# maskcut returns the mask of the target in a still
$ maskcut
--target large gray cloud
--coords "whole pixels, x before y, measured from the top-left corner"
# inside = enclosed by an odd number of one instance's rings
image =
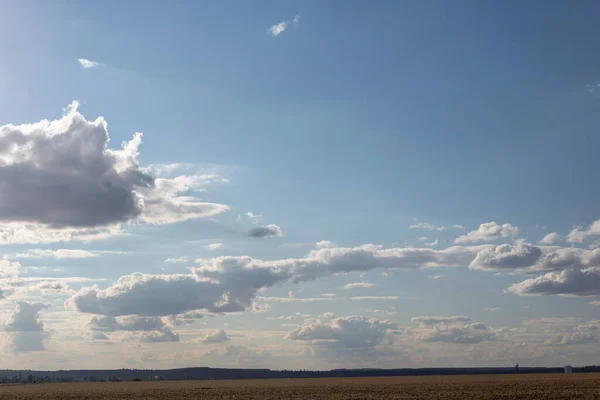
[[[414,269],[418,268],[467,265],[482,247],[452,247],[444,250],[405,248],[386,248],[374,245],[366,245],[353,248],[322,248],[312,251],[304,258],[267,261],[244,256],[236,257],[221,257],[197,260],[200,266],[193,270],[193,274],[151,275],[138,273],[121,277],[116,283],[103,290],[96,286],[81,289],[66,303],[80,311],[109,316],[133,315],[148,316],[164,316],[184,313],[193,310],[207,310],[215,313],[241,311],[250,306],[258,290],[284,282],[303,282],[342,273],[368,271],[376,268],[397,269]]]
[[[194,197],[179,195],[194,188],[198,178],[186,176],[171,179],[155,178],[138,167],[138,158],[142,135],[137,132],[131,141],[123,143],[122,149],[116,150],[108,148],[109,138],[106,121],[101,117],[89,122],[77,110],[78,103],[73,102],[61,119],[52,121],[44,120],[34,124],[0,126],[0,221],[4,223],[0,231],[0,242],[49,242],[106,235],[118,229],[120,223],[133,220],[138,220],[150,223],[170,223],[192,218],[211,216],[226,210],[226,206],[198,201]]]
[[[591,267],[583,269],[567,269],[560,271],[550,272],[538,277],[529,279],[512,285],[506,291],[521,295],[561,295],[584,296],[600,295],[600,267]]]
[[[314,322],[306,322],[296,327],[287,337],[289,339],[309,342],[316,346],[324,346],[330,348],[348,350],[368,350],[380,345],[385,338],[393,334],[397,333],[398,327],[395,323],[385,320],[381,320],[359,316],[353,316],[349,317],[341,317],[323,321],[319,320]]]
[[[16,352],[35,351],[41,351],[45,349],[44,340],[49,336],[44,330],[43,324],[39,319],[39,312],[44,309],[49,307],[49,305],[41,302],[29,302],[19,301],[16,306],[16,309],[13,313],[10,320],[3,326],[3,330],[11,335],[11,344],[12,350]]]
[[[161,318],[155,317],[145,317],[129,316],[117,318],[113,317],[94,317],[91,318],[89,325],[91,329],[95,331],[109,332],[120,331],[146,331],[161,330],[165,328],[165,325]]]

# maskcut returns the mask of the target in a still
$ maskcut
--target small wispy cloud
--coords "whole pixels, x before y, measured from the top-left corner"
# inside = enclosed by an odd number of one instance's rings
[[[92,60],[86,59],[78,59],[77,61],[79,62],[81,66],[85,69],[95,68],[103,66],[103,64]]]
[[[222,243],[212,243],[212,244],[205,245],[207,249],[213,251],[218,249],[222,247]]]
[[[185,257],[171,258],[167,258],[165,261],[165,263],[187,263],[188,261],[187,257],[183,256]]]
[[[300,15],[296,15],[292,20],[285,20],[278,23],[268,28],[268,32],[273,36],[275,37],[279,35],[285,31],[287,29],[290,24],[298,24],[300,21]]]
[[[372,283],[364,282],[359,282],[355,283],[350,283],[345,285],[344,288],[345,290],[360,288],[370,288],[376,286]]]
[[[593,93],[597,91],[600,91],[600,83],[595,83],[597,84],[590,84],[586,85],[586,90],[591,93]]]

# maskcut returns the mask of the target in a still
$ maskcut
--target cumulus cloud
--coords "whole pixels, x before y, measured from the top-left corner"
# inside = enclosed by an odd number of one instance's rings
[[[485,270],[493,270],[514,269],[531,267],[535,265],[542,255],[542,251],[539,247],[533,246],[524,242],[519,242],[515,245],[505,244],[484,249],[478,252],[476,256],[469,266],[470,269]]]
[[[92,60],[82,58],[77,60],[81,66],[82,67],[85,69],[88,69],[95,68],[103,66],[103,64]]]
[[[94,340],[98,340],[105,341],[110,339],[103,333],[98,331],[92,331],[91,334],[91,338]]]
[[[303,341],[310,343],[314,346],[323,346],[329,348],[348,351],[367,351],[371,350],[382,343],[385,338],[397,332],[398,328],[397,324],[386,320],[381,320],[359,316],[352,316],[350,317],[340,317],[321,321],[307,322],[297,326],[287,337],[289,339]]]
[[[19,275],[21,268],[21,264],[18,262],[11,262],[8,260],[4,259],[0,259],[0,277],[4,278],[9,277],[15,277]]]
[[[154,343],[175,342],[179,342],[180,338],[179,339],[179,334],[173,333],[170,329],[166,329],[162,331],[144,333],[137,338],[142,343]]]
[[[561,240],[561,236],[557,233],[555,231],[544,236],[538,243],[544,245],[550,245],[555,243]]]
[[[222,243],[211,243],[213,244],[209,244],[205,247],[209,250],[213,251],[218,249],[222,247]]]
[[[463,323],[472,322],[472,318],[465,316],[419,316],[411,318],[411,322],[416,323],[422,326],[444,325],[455,324],[459,324]]]
[[[580,243],[592,237],[600,236],[600,219],[595,221],[586,228],[580,226],[576,227],[571,231],[567,237],[567,241],[571,243]]]
[[[358,282],[356,283],[351,283],[344,285],[344,289],[349,290],[349,289],[362,288],[370,288],[376,286],[372,283],[364,282]]]
[[[279,226],[273,224],[269,224],[269,225],[253,228],[248,231],[248,236],[256,238],[279,236],[279,237],[283,236],[283,232]]]
[[[556,295],[579,296],[587,296],[600,295],[600,268],[596,267],[582,269],[567,269],[560,271],[550,272],[538,277],[529,279],[512,285],[506,291],[521,295]]]
[[[220,343],[225,342],[230,340],[230,339],[224,329],[220,329],[216,331],[215,331],[204,336],[202,341],[206,343]]]
[[[493,221],[486,223],[482,223],[477,230],[471,231],[465,235],[460,236],[453,242],[457,243],[475,242],[492,241],[503,238],[513,237],[518,234],[518,227],[512,225],[507,223],[502,225],[500,225]]]
[[[3,330],[10,333],[12,342],[11,344],[12,350],[16,352],[33,351],[41,351],[45,349],[44,342],[48,335],[44,330],[42,322],[39,319],[39,312],[44,309],[49,307],[48,304],[37,302],[32,303],[23,301],[19,301],[16,306],[16,310],[13,313],[10,320],[3,326]]]
[[[437,247],[439,242],[436,238],[436,240],[429,242],[425,242],[424,244],[425,246],[436,247]]]
[[[143,171],[138,165],[139,148],[143,134],[137,133],[118,150],[108,148],[109,137],[106,122],[102,117],[90,122],[78,111],[78,102],[73,102],[60,119],[52,121],[44,120],[33,124],[0,126],[0,192],[4,193],[0,209],[0,243],[46,243],[78,239],[91,240],[120,232],[120,224],[130,221],[139,221],[156,224],[169,223],[218,214],[227,210],[227,206],[202,202],[186,193],[194,189],[197,178],[188,176],[176,177],[172,179],[156,178]]]
[[[165,328],[165,325],[162,319],[155,317],[147,317],[127,316],[118,318],[112,317],[99,317],[93,316],[89,323],[90,328],[95,331],[109,332],[122,331],[148,331],[161,330]]]
[[[67,301],[67,305],[83,312],[111,316],[133,315],[148,316],[164,316],[202,309],[217,313],[242,311],[251,305],[259,290],[284,282],[297,283],[343,273],[368,271],[376,268],[395,269],[415,269],[419,268],[466,265],[482,247],[451,247],[443,250],[408,248],[387,248],[375,245],[365,245],[353,248],[321,248],[310,252],[306,257],[267,261],[244,256],[227,256],[197,260],[199,267],[193,269],[193,274],[152,275],[137,273],[121,277],[116,283],[104,289],[94,286],[81,289]],[[284,301],[299,301],[292,297]]]

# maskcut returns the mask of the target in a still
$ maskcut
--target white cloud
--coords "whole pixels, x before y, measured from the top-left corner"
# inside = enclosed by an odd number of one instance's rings
[[[425,242],[424,245],[427,246],[433,247],[437,247],[439,242],[438,241],[437,239],[431,242]]]
[[[376,286],[372,283],[364,282],[359,282],[355,283],[351,283],[344,285],[344,287],[343,288],[347,290],[351,289],[360,288],[370,288]]]
[[[418,240],[421,241],[427,241],[430,239],[427,237],[419,237]]]
[[[496,312],[500,310],[500,307],[490,307],[488,308],[484,308],[485,311],[492,312]]]
[[[202,341],[206,343],[222,343],[230,340],[230,339],[225,331],[226,330],[221,329],[208,334],[204,336]]]
[[[556,243],[556,242],[561,240],[561,236],[557,233],[555,231],[544,236],[538,243],[544,245],[550,245]]]
[[[222,247],[222,243],[213,243],[208,245],[207,244],[206,248],[212,251],[216,250]]]
[[[99,254],[94,253],[89,251],[78,249],[59,249],[55,250],[43,249],[31,249],[24,253],[20,253],[13,256],[12,258],[45,258],[45,257],[61,259],[71,259],[90,258],[99,257]]]
[[[491,222],[480,224],[479,228],[457,238],[454,242],[458,244],[459,243],[473,242],[492,241],[503,238],[513,237],[518,234],[518,227],[512,225],[507,223],[507,224],[500,225],[493,221]]]
[[[334,245],[331,241],[325,240],[323,240],[316,243],[316,247],[319,248],[334,247]]]
[[[78,59],[79,64],[85,69],[95,68],[103,66],[103,64],[98,62],[87,59]]]
[[[44,120],[33,124],[0,126],[0,191],[5,194],[0,209],[0,243],[46,243],[71,240],[92,240],[106,237],[120,232],[121,224],[130,221],[138,221],[156,224],[172,223],[189,219],[212,216],[227,210],[227,206],[202,202],[187,193],[194,189],[198,177],[180,176],[172,179],[156,178],[144,172],[137,164],[142,136],[139,132],[119,150],[108,149],[109,138],[106,121],[101,117],[89,122],[78,111],[78,102],[72,102],[61,119],[52,121]]]
[[[576,227],[571,231],[567,237],[567,241],[571,243],[580,243],[592,237],[600,236],[600,219],[595,221],[586,228],[580,226]]]
[[[542,255],[542,251],[540,248],[518,240],[516,245],[505,244],[484,249],[478,252],[474,260],[470,263],[469,268],[479,270],[496,270],[525,268],[534,266],[538,261]]]
[[[295,15],[295,16],[291,21],[289,20],[285,20],[268,28],[268,32],[274,37],[278,36],[286,30],[290,24],[291,23],[295,24],[295,25],[299,24],[301,17],[300,15]]]
[[[428,278],[430,280],[436,280],[441,279],[446,275],[429,275]]]
[[[445,325],[465,323],[473,322],[470,317],[462,316],[418,316],[411,318],[411,322],[416,323],[422,326]]]
[[[273,224],[269,224],[269,225],[253,228],[248,231],[248,236],[256,238],[271,237],[275,237],[273,236],[279,237],[283,236],[283,232],[279,226]]]
[[[599,90],[600,90],[600,83],[595,83],[597,84],[587,84],[586,86],[586,90],[591,93],[593,93]]]
[[[512,285],[506,291],[521,295],[556,295],[579,296],[587,296],[600,295],[600,268],[596,267],[581,269],[568,269],[557,272],[550,272],[538,277],[529,279]]]
[[[271,35],[275,37],[279,35],[285,31],[288,25],[288,21],[281,21],[281,22],[270,27],[268,30],[271,34]]]
[[[421,222],[409,226],[409,229],[423,229],[439,231],[446,231],[448,228],[444,226],[436,226],[432,224],[425,222]]]
[[[174,258],[169,258],[165,259],[164,263],[186,263],[188,262],[188,258],[184,256],[180,257]]]
[[[21,268],[21,264],[18,262],[11,262],[8,260],[4,259],[0,259],[0,277],[4,278],[9,277],[15,277],[19,275]]]
[[[83,312],[112,316],[128,315],[155,316],[178,314],[191,310],[204,309],[213,312],[225,312],[242,311],[251,305],[259,290],[284,282],[302,282],[342,273],[368,271],[376,268],[395,269],[412,269],[428,267],[455,266],[467,265],[481,247],[453,247],[443,250],[407,248],[386,248],[374,245],[366,245],[353,248],[321,248],[310,252],[306,257],[295,259],[291,258],[272,261],[266,261],[245,256],[228,256],[197,260],[200,266],[193,269],[193,274],[153,275],[137,273],[121,277],[116,283],[103,290],[96,286],[81,289],[66,303]],[[309,301],[305,299],[286,298],[279,300],[272,298],[260,298],[264,301]],[[317,301],[331,301],[331,298],[325,298]]]

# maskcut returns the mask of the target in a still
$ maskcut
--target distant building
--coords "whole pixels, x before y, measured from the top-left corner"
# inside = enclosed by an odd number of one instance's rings
[[[572,372],[572,366],[568,365],[564,367],[565,373],[567,374],[571,374]]]

